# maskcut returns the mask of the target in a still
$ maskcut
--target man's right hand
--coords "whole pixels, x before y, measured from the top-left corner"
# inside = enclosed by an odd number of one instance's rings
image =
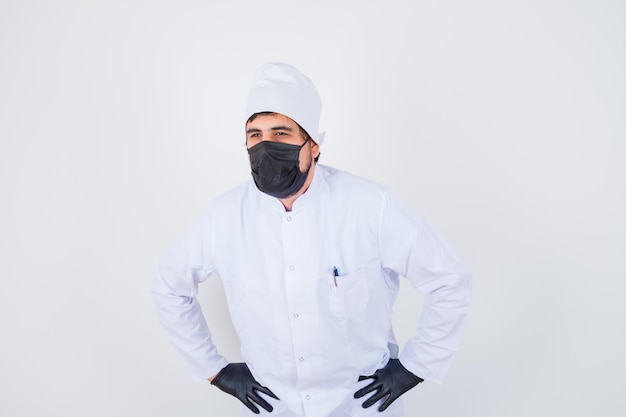
[[[221,390],[237,398],[253,412],[257,414],[261,413],[255,403],[270,413],[274,409],[269,403],[258,394],[259,391],[273,398],[278,399],[269,389],[259,384],[252,375],[246,363],[230,363],[225,367],[211,380],[211,384],[216,386]]]

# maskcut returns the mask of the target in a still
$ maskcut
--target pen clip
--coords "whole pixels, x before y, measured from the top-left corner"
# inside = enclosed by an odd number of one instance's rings
[[[333,266],[333,276],[335,287],[338,287],[337,277],[339,276],[339,272],[336,266]]]

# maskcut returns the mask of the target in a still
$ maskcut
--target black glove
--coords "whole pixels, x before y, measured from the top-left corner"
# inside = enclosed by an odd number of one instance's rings
[[[254,413],[259,414],[260,412],[253,401],[270,413],[274,408],[258,394],[257,391],[261,392],[273,398],[278,399],[269,389],[259,384],[252,375],[246,363],[230,363],[221,370],[211,382],[211,384],[216,386],[221,390],[237,398],[249,408]]]
[[[375,379],[369,385],[357,391],[354,395],[355,398],[360,398],[373,391],[378,391],[362,404],[363,409],[371,406],[381,399],[387,397],[383,403],[378,409],[379,413],[383,411],[394,401],[407,391],[423,381],[423,379],[418,377],[409,371],[402,365],[398,359],[390,359],[385,367],[377,370],[373,375],[367,376],[359,376],[359,382],[368,379]]]

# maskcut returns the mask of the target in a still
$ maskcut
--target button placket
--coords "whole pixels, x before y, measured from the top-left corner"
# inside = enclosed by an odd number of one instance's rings
[[[316,339],[311,337],[312,333],[316,333],[317,326],[316,315],[310,313],[315,310],[314,303],[310,295],[315,289],[316,282],[314,278],[315,263],[311,261],[307,250],[302,250],[310,246],[305,243],[303,247],[302,237],[308,235],[315,225],[308,216],[300,214],[284,213],[282,226],[283,232],[283,265],[285,277],[285,288],[288,299],[291,332],[293,345],[290,360],[298,379],[305,382],[319,375],[320,362],[319,347]],[[311,392],[300,392],[301,398],[304,402],[311,399]]]

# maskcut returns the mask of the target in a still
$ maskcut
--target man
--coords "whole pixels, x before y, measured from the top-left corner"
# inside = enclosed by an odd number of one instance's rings
[[[161,259],[152,290],[158,313],[167,335],[197,381],[204,379],[243,402],[244,415],[267,414],[284,417],[402,416],[401,395],[426,379],[440,384],[456,350],[469,304],[470,273],[452,249],[427,225],[376,184],[317,163],[324,134],[318,132],[321,102],[313,83],[290,64],[267,63],[257,71],[247,104],[246,140],[252,172],[252,180],[214,199],[200,221]],[[244,363],[229,363],[216,350],[196,298],[198,284],[216,272],[223,281],[231,317],[240,340]],[[392,307],[399,289],[399,276],[406,277],[414,287],[426,294],[417,332],[399,355],[392,329]]]

